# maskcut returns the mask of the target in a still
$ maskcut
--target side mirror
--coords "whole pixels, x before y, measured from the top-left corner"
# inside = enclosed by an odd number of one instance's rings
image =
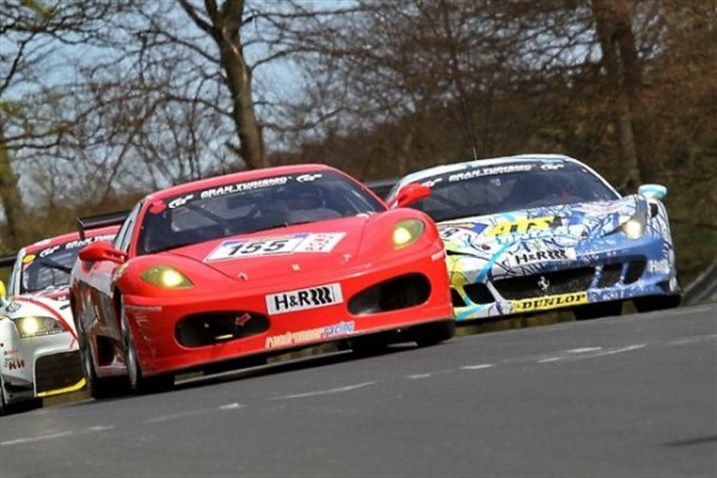
[[[401,188],[396,197],[393,198],[388,204],[389,208],[404,207],[413,203],[429,197],[431,194],[431,187],[417,183],[411,183]]]
[[[0,307],[4,307],[7,303],[7,292],[6,287],[3,281],[1,279],[0,281]]]
[[[93,262],[100,261],[109,261],[122,264],[127,260],[127,254],[123,252],[113,248],[111,242],[107,241],[98,241],[87,246],[80,251],[78,255],[80,260]]]
[[[638,194],[639,194],[649,199],[656,199],[660,200],[667,196],[667,189],[665,186],[658,184],[644,184],[638,187]]]

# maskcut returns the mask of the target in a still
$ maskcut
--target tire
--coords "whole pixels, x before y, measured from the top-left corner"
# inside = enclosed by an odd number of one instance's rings
[[[360,356],[368,356],[377,355],[385,352],[391,342],[392,333],[380,333],[371,335],[356,337],[350,340],[349,346],[354,354]]]
[[[450,339],[455,335],[456,327],[455,321],[451,319],[446,321],[436,322],[418,326],[413,331],[414,339],[419,347],[424,347],[433,346]]]
[[[87,384],[87,388],[90,395],[93,399],[98,400],[120,396],[127,393],[127,388],[126,379],[118,377],[100,378],[97,375],[94,367],[94,363],[92,351],[84,335],[80,335],[79,341],[82,366]]]
[[[642,297],[633,299],[633,303],[637,312],[649,312],[670,309],[678,307],[681,303],[683,297],[679,294],[674,295],[666,295]]]
[[[576,320],[580,321],[585,320],[589,320],[611,316],[618,316],[622,314],[622,301],[613,301],[611,302],[601,302],[579,306],[573,309],[573,313]]]
[[[167,374],[147,377],[143,374],[130,327],[125,312],[123,303],[120,308],[121,326],[129,384],[130,389],[135,393],[142,394],[155,393],[171,389],[174,385],[174,374]]]
[[[8,405],[6,402],[4,388],[4,384],[1,377],[0,378],[0,416],[4,416],[8,411]]]

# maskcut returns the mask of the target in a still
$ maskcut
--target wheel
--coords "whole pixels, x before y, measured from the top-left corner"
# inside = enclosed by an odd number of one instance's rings
[[[604,302],[582,305],[573,309],[573,313],[576,320],[587,320],[611,316],[618,316],[622,314],[622,301],[614,301],[612,302]]]
[[[455,335],[456,327],[455,321],[451,319],[446,321],[436,322],[418,326],[413,331],[414,340],[419,347],[423,347],[432,346],[450,339]]]
[[[633,299],[633,304],[638,312],[648,312],[669,309],[678,307],[681,303],[682,297],[679,293],[675,295],[667,295],[655,296],[641,297]]]
[[[391,343],[391,333],[380,333],[371,335],[352,338],[349,345],[353,353],[360,356],[368,356],[377,355],[385,351]]]
[[[124,306],[122,303],[120,312],[121,320],[120,324],[122,333],[129,384],[132,391],[139,394],[152,393],[168,390],[174,386],[174,376],[169,374],[145,377],[141,369],[136,348],[125,312]]]
[[[8,410],[8,407],[6,403],[4,388],[4,381],[3,383],[1,376],[0,379],[0,416],[2,416],[6,414]]]
[[[82,366],[90,396],[97,400],[119,396],[125,394],[127,391],[126,379],[117,377],[101,378],[97,376],[94,365],[92,350],[88,343],[84,334],[79,334],[79,344]]]

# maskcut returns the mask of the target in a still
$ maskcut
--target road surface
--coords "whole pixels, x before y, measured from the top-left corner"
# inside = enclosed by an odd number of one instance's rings
[[[360,359],[341,353],[182,383],[172,392],[97,402],[89,400],[0,418],[0,476],[543,476],[708,476],[717,476],[717,304],[710,304],[664,312],[636,315],[461,337],[433,348],[396,347],[381,356]]]

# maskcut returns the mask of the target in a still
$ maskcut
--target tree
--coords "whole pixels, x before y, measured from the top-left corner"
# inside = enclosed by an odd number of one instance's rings
[[[239,153],[249,169],[267,166],[261,131],[254,108],[254,101],[252,97],[252,71],[245,60],[240,30],[244,22],[245,0],[225,0],[219,8],[215,0],[204,0],[205,13],[201,14],[188,0],[177,0],[194,24],[213,39],[219,50],[219,61],[224,71],[226,84],[232,99],[232,115],[239,141]]]
[[[623,0],[592,0],[596,29],[602,52],[603,63],[611,86],[614,92],[612,99],[615,104],[615,121],[617,125],[620,147],[620,155],[625,165],[625,176],[624,187],[633,189],[643,180],[651,180],[653,175],[647,156],[644,152],[645,146],[638,141],[640,126],[636,125],[642,85],[642,77],[641,68],[638,62],[634,35],[632,31],[632,19],[628,4]]]
[[[3,46],[0,50],[0,162],[0,199],[7,221],[7,237],[10,247],[18,247],[24,239],[22,224],[24,211],[18,176],[13,165],[13,156],[23,152],[46,150],[61,142],[67,129],[67,121],[51,121],[33,116],[33,103],[28,98],[46,98],[50,93],[44,83],[43,70],[61,46],[87,42],[99,35],[98,22],[109,10],[109,6],[101,3],[86,5],[84,1],[71,0],[56,4],[40,0],[11,0],[5,2],[0,10],[0,33],[3,39]]]
[[[391,2],[358,2],[359,7],[348,17],[328,28],[321,26],[326,35],[315,46],[318,62],[309,64],[314,89],[308,99],[306,110],[319,97],[323,99],[324,108],[341,112],[341,116],[325,122],[325,137],[336,138],[336,134],[363,136],[367,130],[376,129],[373,141],[364,141],[361,149],[347,148],[356,160],[362,157],[375,164],[358,169],[371,175],[400,175],[424,165],[509,153],[525,146],[525,140],[556,116],[553,105],[536,104],[536,98],[551,98],[545,91],[582,68],[574,52],[584,49],[586,32],[590,27],[589,9],[583,5],[577,8],[562,1],[526,2],[434,2],[422,0],[403,0]],[[527,128],[527,135],[515,130]],[[307,138],[313,145],[316,138]]]

